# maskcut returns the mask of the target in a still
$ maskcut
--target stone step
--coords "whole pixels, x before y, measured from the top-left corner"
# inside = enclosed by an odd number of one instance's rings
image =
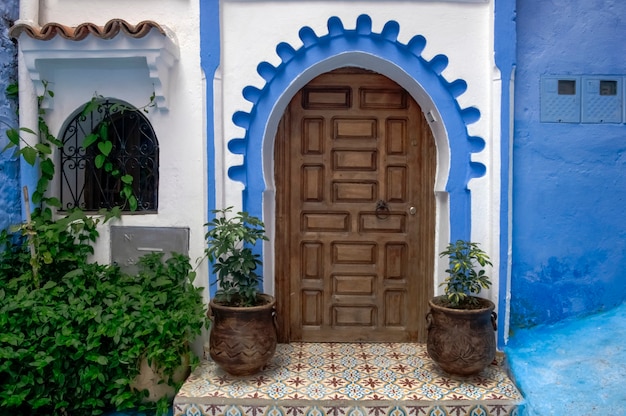
[[[174,400],[173,409],[174,416],[264,416],[419,416],[516,416],[523,401],[521,394],[508,375],[501,355],[487,368],[476,376],[465,378],[451,376],[440,370],[428,356],[425,345],[410,343],[292,343],[278,345],[274,358],[262,372],[250,377],[234,377],[222,371],[210,358],[204,359],[184,384]]]

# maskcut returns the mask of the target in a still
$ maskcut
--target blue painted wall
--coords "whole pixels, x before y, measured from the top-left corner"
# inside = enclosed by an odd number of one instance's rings
[[[6,86],[17,79],[16,54],[16,49],[8,35],[8,29],[12,23],[18,16],[18,0],[5,0],[0,3],[0,151],[7,145],[6,131],[7,125],[16,126],[17,120],[15,103],[8,100],[5,95]],[[10,224],[19,222],[21,217],[20,210],[19,185],[19,161],[11,156],[11,152],[0,153],[0,230],[5,228]]]
[[[501,187],[500,194],[501,198],[500,237],[500,264],[498,272],[499,278],[499,302],[497,306],[499,311],[505,311],[507,307],[507,295],[509,291],[508,269],[509,247],[510,243],[509,226],[511,170],[511,138],[512,134],[510,125],[513,109],[511,103],[511,93],[510,86],[513,78],[516,62],[516,0],[495,0],[495,36],[494,43],[495,53],[494,58],[501,75],[501,83],[502,87],[501,96],[500,126],[501,142],[501,168],[500,173]],[[499,312],[498,327],[502,329],[506,328],[507,313]],[[506,334],[501,329],[498,333],[498,346],[504,345]]]
[[[626,75],[626,3],[622,0],[517,0],[517,69],[515,90],[513,166],[513,254],[511,297],[511,327],[530,326],[583,315],[615,307],[626,299],[626,277],[623,272],[626,256],[626,124],[561,124],[540,122],[540,76],[555,74],[603,74]]]

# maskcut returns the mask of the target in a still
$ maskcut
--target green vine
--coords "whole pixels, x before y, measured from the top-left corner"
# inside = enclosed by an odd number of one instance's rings
[[[55,171],[55,167],[51,158],[53,146],[58,148],[62,147],[62,143],[58,140],[50,133],[49,128],[44,118],[45,111],[41,105],[45,97],[54,97],[54,92],[48,89],[48,83],[43,81],[44,93],[37,98],[38,106],[38,133],[27,127],[10,128],[5,132],[10,142],[4,147],[3,151],[16,147],[14,156],[20,156],[29,164],[34,167],[39,160],[39,167],[40,173],[36,188],[33,192],[32,197],[32,202],[36,204],[44,203],[53,207],[60,207],[60,201],[56,198],[45,196],[49,183],[54,177]],[[17,84],[12,84],[7,88],[6,93],[8,98],[17,98],[19,89]],[[22,138],[22,133],[26,133],[38,136],[39,140],[35,145],[30,145],[26,140]]]
[[[93,248],[88,244],[83,243],[95,242],[99,234],[96,228],[101,220],[86,215],[80,208],[71,209],[65,217],[55,218],[52,208],[60,208],[61,204],[58,198],[45,195],[49,185],[55,174],[55,167],[52,157],[52,149],[62,147],[62,143],[52,135],[44,118],[45,110],[41,107],[45,97],[54,97],[54,92],[48,89],[48,83],[43,81],[44,93],[37,97],[38,107],[38,134],[29,128],[24,127],[14,128],[10,126],[6,131],[9,142],[2,151],[15,148],[14,156],[21,156],[30,166],[39,166],[39,176],[31,201],[37,206],[31,210],[28,189],[23,189],[27,221],[21,224],[15,229],[28,239],[30,257],[31,277],[36,288],[40,287],[39,271],[43,265],[48,265],[59,259],[63,260],[70,252],[74,255],[93,254]],[[112,218],[119,218],[121,214],[121,207],[114,207],[110,209],[103,209],[98,212],[105,223]],[[6,91],[6,97],[16,99],[19,92],[18,84],[10,84]],[[35,135],[40,139],[36,144],[32,145],[22,137],[23,133]],[[78,243],[75,251],[67,250],[65,243]],[[70,229],[69,234],[63,232]]]
[[[121,183],[120,195],[129,205],[130,211],[135,211],[139,205],[133,189],[133,176],[122,172],[109,157],[114,147],[109,135],[109,121],[103,121],[99,126],[98,130],[93,132],[86,136],[82,145],[86,149],[91,146],[95,146],[98,152],[94,159],[94,164],[97,169],[102,169]],[[128,110],[134,111],[141,110],[147,113],[148,109],[155,106],[155,93],[153,93],[148,104],[138,109],[131,108],[119,103],[112,105],[110,111],[114,113],[118,112],[122,113]],[[102,96],[94,96],[85,106],[80,114],[86,116],[97,109]]]
[[[177,390],[182,382],[172,377],[181,363],[181,355],[190,354],[189,343],[199,335],[203,326],[208,325],[201,289],[193,285],[195,275],[187,256],[174,253],[166,261],[161,253],[146,255],[139,260],[139,272],[133,275],[122,273],[118,266],[92,263],[93,244],[99,236],[98,225],[121,215],[121,206],[101,210],[94,217],[77,207],[56,216],[52,209],[61,205],[57,198],[46,195],[49,184],[54,177],[53,150],[63,144],[50,133],[41,105],[45,97],[55,97],[44,81],[44,94],[38,97],[39,111],[38,133],[25,127],[7,129],[8,143],[4,150],[12,149],[29,164],[38,167],[40,173],[32,198],[34,209],[29,206],[28,190],[24,189],[27,217],[25,223],[0,231],[0,367],[0,409],[11,414],[77,416],[102,414],[106,411],[132,409],[156,411],[159,416],[167,414],[172,397],[164,397],[156,403],[146,402],[147,391],[133,385],[139,370],[139,362],[144,358],[159,368],[166,384]],[[97,131],[85,138],[84,147],[94,146],[98,149],[96,166],[124,183],[122,194],[132,210],[136,209],[136,199],[132,193],[132,177],[126,177],[109,158],[113,144],[108,136],[107,123],[102,123]],[[81,111],[86,115],[95,108],[102,97],[94,95]],[[7,97],[17,98],[18,87],[15,83],[7,89]],[[23,134],[35,134],[39,141],[32,146],[23,138]],[[191,367],[197,365],[198,359],[191,354]],[[154,105],[154,95],[143,111]]]
[[[43,100],[47,97],[54,98],[54,92],[48,88],[48,81],[42,81],[44,89],[43,94],[38,97],[38,133],[27,127],[9,128],[6,133],[9,140],[3,151],[15,148],[15,156],[20,156],[33,167],[39,161],[40,176],[32,196],[32,202],[36,204],[44,203],[51,207],[61,208],[61,204],[58,198],[45,196],[50,182],[55,177],[55,165],[51,158],[53,148],[62,148],[63,144],[51,134],[45,118],[45,111],[42,107]],[[133,189],[133,175],[124,174],[110,157],[114,144],[109,135],[110,121],[102,121],[97,130],[92,132],[85,137],[82,144],[83,148],[93,147],[98,150],[94,160],[95,167],[102,170],[121,183],[120,195],[129,207],[130,211],[137,211],[138,202]],[[111,107],[112,112],[136,111],[140,110],[148,113],[148,109],[155,106],[155,92],[150,96],[148,104],[137,109],[118,103]],[[81,116],[86,116],[96,110],[103,97],[99,95],[94,95],[81,111]],[[6,91],[7,97],[16,98],[19,91],[18,84],[10,84]],[[23,133],[39,136],[39,142],[32,145],[22,137]],[[114,210],[113,215],[118,216],[121,211],[121,206]],[[106,215],[106,211],[101,212]]]

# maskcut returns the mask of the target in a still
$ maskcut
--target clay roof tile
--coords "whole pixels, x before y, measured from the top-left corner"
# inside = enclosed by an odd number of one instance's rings
[[[63,25],[59,23],[47,23],[40,27],[24,23],[19,23],[10,28],[9,33],[11,37],[17,39],[23,33],[34,39],[46,41],[52,39],[57,35],[69,40],[79,41],[85,39],[89,34],[102,39],[112,39],[121,32],[126,35],[135,38],[141,38],[145,36],[153,29],[158,30],[162,35],[166,35],[165,29],[156,22],[148,20],[140,22],[134,25],[122,19],[111,19],[102,26],[86,22],[74,27]]]

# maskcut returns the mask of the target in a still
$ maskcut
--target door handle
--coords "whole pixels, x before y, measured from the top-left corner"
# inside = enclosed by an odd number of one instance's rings
[[[382,200],[379,200],[376,205],[376,215],[378,219],[384,219],[388,218],[390,210],[388,205],[386,201]]]

